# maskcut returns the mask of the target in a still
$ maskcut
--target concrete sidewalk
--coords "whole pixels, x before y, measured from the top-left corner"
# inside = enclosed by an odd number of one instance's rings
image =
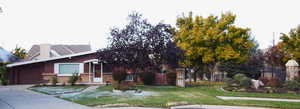
[[[93,109],[93,108],[74,103],[57,98],[52,96],[39,93],[28,90],[26,89],[31,86],[20,85],[16,85],[18,86],[0,86],[0,109]]]
[[[176,106],[169,108],[172,109],[272,109],[270,108],[265,108],[255,107],[239,106],[230,106],[214,105],[185,105],[183,106]],[[155,108],[139,107],[116,107],[114,108],[101,108],[104,109],[168,109],[166,108]]]
[[[264,98],[250,97],[230,97],[222,96],[218,96],[216,97],[224,100],[252,100],[267,101],[273,101],[288,102],[300,102],[300,100],[298,99],[284,99],[270,98]]]
[[[254,107],[238,106],[230,106],[214,105],[187,105],[185,106],[179,106],[171,107],[171,109],[271,109],[269,108],[264,108]]]

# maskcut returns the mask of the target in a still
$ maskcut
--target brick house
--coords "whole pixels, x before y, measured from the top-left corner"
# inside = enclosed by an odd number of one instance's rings
[[[107,63],[104,61],[100,62],[97,58],[97,51],[91,51],[89,47],[85,46],[81,46],[77,45],[72,47],[63,45],[55,45],[43,44],[38,47],[35,44],[29,52],[29,59],[24,60],[19,62],[12,63],[7,65],[9,73],[8,74],[9,84],[30,84],[49,83],[53,77],[57,77],[59,83],[67,83],[69,79],[73,73],[78,73],[81,79],[78,83],[83,84],[103,84],[116,82],[112,78],[112,70],[115,66],[111,63]],[[155,84],[160,85],[167,85],[166,75],[164,74],[157,73],[155,79]],[[126,79],[127,82],[131,82],[142,83],[138,75],[131,72]],[[164,65],[166,69],[173,69],[167,67],[167,65]]]
[[[51,80],[55,75],[60,83],[67,83],[68,79],[74,73],[78,73],[82,79],[78,83],[98,83],[113,82],[112,77],[111,68],[114,67],[110,64],[98,62],[97,55],[97,51],[86,51],[88,52],[83,52],[67,55],[54,57],[43,59],[20,62],[9,64],[7,66],[9,70],[9,78],[10,84],[35,84],[39,83],[50,82],[46,80]]]
[[[96,51],[91,51],[90,45],[60,45],[43,44],[39,45],[33,45],[31,49],[29,50],[27,58],[18,62],[13,63],[7,65],[9,73],[8,74],[9,84],[35,84],[49,82],[52,78],[56,76],[58,78],[58,82],[62,83],[66,83],[70,77],[74,73],[78,73],[82,79],[78,83],[99,83],[99,84],[107,82],[112,82],[111,68],[112,66],[111,64],[103,63],[98,62],[97,55]]]

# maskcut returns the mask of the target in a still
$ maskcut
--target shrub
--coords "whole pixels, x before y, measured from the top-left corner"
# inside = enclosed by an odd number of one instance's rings
[[[238,74],[234,75],[233,79],[240,84],[240,83],[244,77],[247,77],[243,74]]]
[[[300,76],[299,76],[295,78],[294,79],[294,80],[300,83]]]
[[[279,87],[280,85],[280,80],[276,78],[273,78],[269,80],[267,85],[273,87]]]
[[[143,72],[143,74],[142,72],[140,76],[141,78],[141,79],[145,85],[152,85],[154,83],[155,77],[155,73],[151,72]]]
[[[80,75],[79,77],[78,73],[73,73],[73,75],[69,78],[68,83],[72,85],[72,86],[76,84],[75,83],[79,80],[80,80]]]
[[[6,63],[0,63],[0,83],[3,85],[7,85],[9,81],[7,79],[7,74],[6,76],[7,72]]]
[[[168,85],[176,85],[176,80],[177,76],[175,72],[168,72],[166,73]]]
[[[126,69],[120,68],[117,68],[113,69],[113,71],[112,76],[115,81],[117,81],[116,85],[115,83],[114,85],[115,89],[121,90],[125,90],[127,89],[123,87],[127,86],[121,83],[126,79],[126,78],[128,74],[127,73],[125,70]]]
[[[196,82],[186,82],[185,81],[186,85],[193,86],[204,86],[217,85],[224,85],[224,82],[208,81],[200,81]]]
[[[244,78],[241,78],[240,82],[240,86],[245,88],[249,88],[251,85],[251,79],[247,77],[242,77]]]
[[[284,87],[290,90],[297,91],[295,90],[299,90],[300,83],[297,81],[293,80],[289,80],[284,83]]]
[[[54,87],[55,86],[57,85],[58,81],[57,77],[55,75],[53,78],[52,76],[51,83]]]
[[[236,74],[235,76],[234,74],[233,80],[234,78],[234,82],[238,84],[238,86],[246,88],[249,88],[251,85],[251,79],[246,76],[247,75],[241,74]]]
[[[121,84],[123,80],[124,81],[125,80],[128,74],[127,73],[123,68],[117,68],[113,70],[112,76],[114,80],[118,82],[118,84]]]
[[[259,80],[263,82],[266,86],[267,83],[268,85],[269,79],[265,77],[260,77]]]
[[[9,81],[10,80],[5,79],[1,79],[1,84],[4,85],[8,85]]]
[[[227,85],[230,85],[235,83],[235,81],[231,78],[225,78],[224,81]]]

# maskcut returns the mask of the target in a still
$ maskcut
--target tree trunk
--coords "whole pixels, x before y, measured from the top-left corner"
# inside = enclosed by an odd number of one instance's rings
[[[198,73],[194,72],[194,82],[198,81],[197,80],[197,74]]]
[[[209,65],[209,70],[211,74],[210,77],[211,75],[210,81],[215,81],[214,75],[216,71],[217,73],[218,71],[218,63],[211,63],[213,64]]]

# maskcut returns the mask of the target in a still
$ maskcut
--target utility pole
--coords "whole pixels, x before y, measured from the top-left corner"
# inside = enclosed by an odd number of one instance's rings
[[[273,56],[277,54],[270,54],[273,55],[272,58],[272,66],[271,64],[272,70],[272,79],[274,76],[274,63],[275,65],[274,60],[275,60]],[[273,31],[273,35],[272,46],[271,51],[272,49],[272,53],[275,53],[273,52],[275,45],[275,33]]]

